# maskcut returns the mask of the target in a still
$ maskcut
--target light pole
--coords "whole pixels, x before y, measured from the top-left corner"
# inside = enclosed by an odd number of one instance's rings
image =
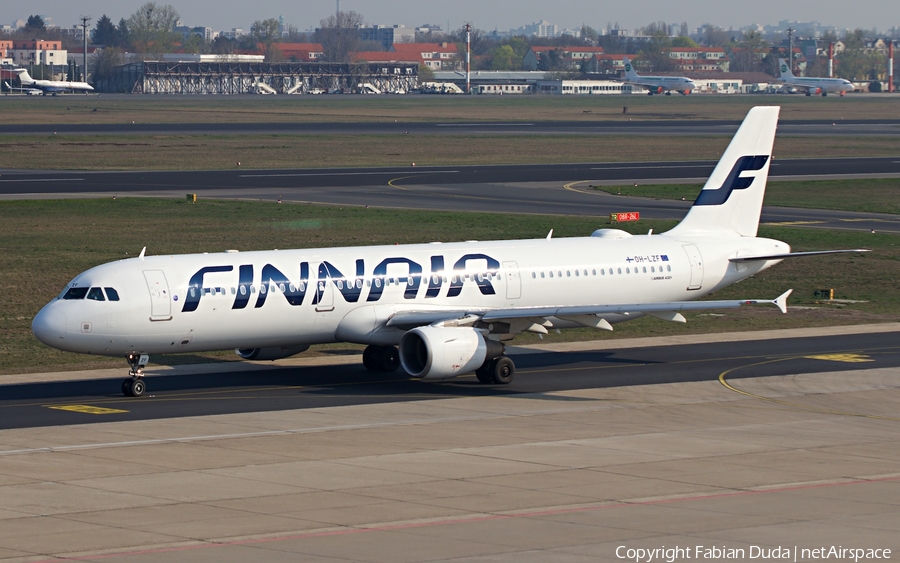
[[[83,56],[83,81],[87,83],[87,25],[91,18],[87,16],[81,16],[80,18],[82,22],[83,32],[83,45],[84,49]]]

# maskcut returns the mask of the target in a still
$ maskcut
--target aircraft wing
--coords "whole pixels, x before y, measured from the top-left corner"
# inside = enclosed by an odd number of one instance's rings
[[[592,315],[642,313],[673,313],[679,311],[733,308],[753,304],[769,304],[777,306],[784,314],[787,310],[786,303],[792,289],[774,299],[757,299],[665,302],[626,304],[614,304],[578,306],[544,307],[527,307],[481,310],[464,309],[456,310],[422,311],[403,311],[396,313],[387,321],[386,326],[407,330],[417,327],[448,321],[466,320],[470,323],[475,321],[492,322],[529,318],[542,319]]]
[[[729,262],[765,261],[768,260],[779,260],[789,258],[811,256],[816,256],[834,254],[852,253],[871,252],[867,249],[848,249],[846,250],[836,250],[814,251],[798,252],[779,254],[752,256],[741,256],[730,258]]]

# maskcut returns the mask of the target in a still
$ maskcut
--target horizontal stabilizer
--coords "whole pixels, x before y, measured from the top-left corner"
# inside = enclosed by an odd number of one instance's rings
[[[848,249],[846,250],[837,250],[815,251],[799,252],[754,256],[742,256],[730,258],[729,261],[734,262],[761,261],[774,260],[778,260],[797,257],[816,256],[834,254],[870,252],[868,249]]]

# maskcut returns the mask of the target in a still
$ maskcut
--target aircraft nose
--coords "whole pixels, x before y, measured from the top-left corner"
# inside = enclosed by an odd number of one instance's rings
[[[58,307],[54,307],[52,303],[43,308],[35,317],[32,323],[32,331],[35,337],[44,344],[57,348],[61,340],[65,338],[67,319],[65,313]]]

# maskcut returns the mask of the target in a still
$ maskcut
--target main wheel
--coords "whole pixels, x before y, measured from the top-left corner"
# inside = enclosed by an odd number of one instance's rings
[[[489,360],[475,371],[476,375],[478,381],[483,384],[488,384],[492,383],[491,368],[493,361]]]
[[[380,346],[370,345],[365,348],[363,355],[363,364],[366,369],[370,371],[377,371],[379,370],[377,358]]]
[[[392,346],[382,346],[378,352],[377,359],[378,368],[384,372],[392,372],[397,370],[400,366],[400,362],[399,353],[396,347]]]
[[[490,376],[492,381],[497,384],[508,384],[513,380],[515,373],[515,366],[513,361],[507,356],[501,356],[491,362],[491,367]]]

